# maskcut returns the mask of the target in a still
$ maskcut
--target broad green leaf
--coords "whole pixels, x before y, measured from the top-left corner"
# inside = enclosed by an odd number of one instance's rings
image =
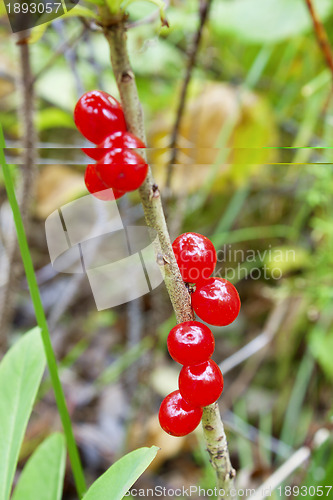
[[[8,500],[19,454],[25,431],[45,366],[44,352],[39,328],[35,328],[25,335],[10,349],[1,362],[0,367],[0,496],[1,500]]]
[[[217,32],[226,33],[231,33],[250,42],[278,42],[309,30],[312,26],[311,19],[304,0],[241,0],[226,1],[214,3],[211,18],[211,22]],[[333,10],[333,2],[330,0],[314,0],[314,5],[318,15],[324,21]]]
[[[66,458],[66,451],[65,440],[62,434],[57,433],[50,436],[39,446],[27,463],[20,477],[11,500],[34,500],[38,499],[47,500],[60,500],[62,495]]]
[[[129,453],[116,462],[99,478],[92,485],[82,500],[103,500],[108,499],[117,500],[121,500],[129,489],[146,469],[154,459],[157,453],[159,447],[153,446],[150,448],[140,448]]]

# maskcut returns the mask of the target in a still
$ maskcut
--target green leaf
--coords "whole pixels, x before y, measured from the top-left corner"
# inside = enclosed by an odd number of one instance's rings
[[[41,97],[53,105],[71,113],[72,113],[77,99],[75,89],[75,84],[72,75],[66,67],[55,65],[42,75],[36,82],[36,88],[39,95]]]
[[[85,2],[94,4],[95,5],[103,6],[105,4],[104,0],[84,0]]]
[[[35,328],[21,338],[4,357],[0,365],[0,496],[1,500],[8,500],[10,492],[20,449],[24,436],[25,431],[45,366],[44,352],[39,328]]]
[[[28,41],[30,44],[35,43],[41,39],[49,25],[51,25],[53,21],[60,19],[64,20],[65,19],[73,17],[80,17],[89,18],[97,20],[99,19],[99,16],[94,12],[88,8],[80,5],[76,5],[76,6],[66,13],[64,15],[56,17],[48,22],[50,15],[45,13],[45,21],[39,25],[31,29],[30,35]]]
[[[49,108],[41,110],[37,114],[36,121],[38,130],[40,131],[52,128],[63,127],[75,129],[75,125],[73,119],[72,114],[68,113],[65,111],[58,108]]]
[[[66,451],[65,440],[62,434],[56,433],[47,438],[37,449],[27,463],[20,477],[11,500],[35,500],[39,498],[43,500],[60,500],[62,496],[63,483],[64,477],[66,458]]]
[[[144,1],[152,4],[158,7],[160,14],[161,21],[165,21],[165,4],[163,0],[146,0]],[[125,10],[131,5],[139,2],[140,4],[143,3],[141,0],[125,0],[121,3],[121,7],[124,11]]]
[[[331,354],[333,349],[333,335],[331,331],[328,334],[320,325],[312,330],[309,336],[309,346],[312,354],[315,358],[323,371],[330,380],[333,380],[333,369],[332,358]]]
[[[304,0],[234,0],[231,2],[216,2],[213,6],[213,10],[211,16],[211,22],[217,32],[234,34],[239,37],[250,42],[278,42],[309,30],[312,26],[311,19]],[[314,4],[317,14],[324,21],[333,10],[333,2],[330,0],[314,0]]]
[[[108,498],[115,500],[121,500],[129,489],[146,469],[148,467],[155,457],[159,448],[153,445],[151,448],[140,448],[129,453],[116,462],[99,478],[92,485],[82,500],[104,500]]]

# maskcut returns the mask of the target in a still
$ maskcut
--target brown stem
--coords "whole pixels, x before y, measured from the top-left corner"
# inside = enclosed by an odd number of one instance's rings
[[[172,173],[172,166],[177,162],[178,151],[176,147],[181,122],[185,108],[187,93],[193,70],[195,64],[204,26],[207,20],[212,0],[200,0],[200,6],[199,11],[200,19],[198,28],[196,32],[190,49],[189,54],[185,77],[183,81],[179,101],[176,117],[171,136],[170,149],[171,154],[167,169],[166,188],[169,189],[171,185]]]
[[[313,24],[318,43],[321,50],[324,56],[326,62],[332,74],[332,80],[333,78],[333,54],[327,34],[325,29],[317,14],[313,5],[312,0],[305,0],[307,6],[309,10]]]
[[[157,231],[160,243],[162,255],[157,256],[158,261],[162,261],[165,273],[165,282],[178,322],[193,320],[194,316],[191,306],[190,296],[185,286],[175,259],[165,218],[158,188],[155,183],[150,168],[148,175],[144,183],[139,190],[144,210],[147,225]],[[145,134],[142,107],[140,103],[134,74],[131,67],[127,50],[127,38],[124,18],[112,19],[107,11],[101,9],[101,17],[104,22],[104,33],[109,43],[110,48],[112,65],[119,91],[128,129],[140,138],[145,141]],[[203,426],[208,451],[211,457],[212,464],[217,474],[217,484],[219,488],[224,489],[229,486],[235,474],[230,462],[226,439],[217,404],[204,408]]]
[[[188,321],[194,318],[191,306],[190,297],[181,276],[174,256],[158,188],[155,183],[150,168],[146,180],[139,190],[144,210],[147,225],[157,231],[162,255],[160,261],[163,266],[165,275],[165,282],[178,322]],[[144,141],[146,141],[142,108],[139,99],[135,79],[130,63],[127,51],[126,34],[124,21],[122,20],[105,30],[105,34],[110,46],[112,64],[118,87],[128,128],[133,133]]]
[[[19,51],[21,72],[20,75],[19,88],[22,98],[20,118],[23,133],[22,148],[22,166],[20,174],[20,182],[18,188],[18,198],[20,209],[26,227],[30,219],[28,215],[33,191],[36,171],[36,135],[33,118],[33,87],[31,84],[31,75],[30,52],[29,46],[24,38],[17,41]],[[8,258],[8,262],[4,271],[6,276],[5,283],[0,296],[0,349],[5,350],[7,342],[7,331],[13,312],[14,294],[18,287],[19,281],[22,276],[23,270],[19,257],[19,251],[14,224],[8,236],[6,246]]]

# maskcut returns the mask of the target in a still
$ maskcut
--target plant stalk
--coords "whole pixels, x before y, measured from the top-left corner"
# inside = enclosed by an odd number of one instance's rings
[[[82,498],[86,490],[85,480],[79,455],[73,432],[72,425],[58,371],[56,358],[53,349],[47,322],[32,261],[22,218],[17,200],[9,166],[6,162],[4,152],[5,143],[1,126],[0,127],[0,163],[2,166],[6,190],[8,198],[12,211],[16,229],[19,246],[33,305],[35,312],[37,323],[40,329],[49,371],[57,405],[66,438],[67,446],[75,483],[79,498]]]
[[[178,323],[195,319],[191,304],[190,296],[183,281],[173,252],[159,191],[149,167],[147,178],[139,190],[147,225],[157,231],[161,247],[166,287],[175,312]],[[111,57],[111,62],[120,95],[128,130],[146,142],[142,108],[139,98],[134,74],[130,62],[127,49],[127,39],[125,23],[125,19],[120,16],[116,19],[105,9],[100,8],[100,12],[105,36],[109,44]],[[212,465],[216,471],[217,485],[219,490],[229,491],[236,473],[231,466],[225,433],[217,403],[204,408],[203,420],[202,420],[205,438]],[[160,262],[160,255],[156,258]]]
[[[149,169],[147,178],[139,190],[147,225],[156,230],[159,238],[161,253],[159,261],[162,266],[165,277],[165,282],[178,322],[193,320],[194,318],[191,306],[190,296],[182,279],[173,251],[158,188]],[[127,51],[126,33],[123,19],[103,30],[110,46],[112,67],[116,78],[128,130],[145,142],[146,141],[142,108],[140,103],[134,74],[131,67]],[[101,19],[105,19],[104,12]]]

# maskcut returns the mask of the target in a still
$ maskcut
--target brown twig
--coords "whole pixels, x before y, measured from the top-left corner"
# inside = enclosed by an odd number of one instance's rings
[[[212,2],[212,0],[200,0],[199,17],[199,25],[194,37],[189,53],[189,54],[185,77],[182,84],[176,118],[171,135],[170,148],[171,156],[167,168],[166,187],[168,191],[171,187],[172,173],[172,166],[177,162],[178,151],[176,147],[181,122],[185,108],[188,89],[192,74],[196,61],[199,47],[202,36],[204,26],[206,22]]]
[[[157,259],[163,267],[166,287],[176,315],[177,321],[181,322],[194,319],[193,311],[191,307],[190,296],[181,277],[174,255],[164,214],[159,191],[149,170],[146,180],[139,190],[147,225],[157,231],[160,244],[160,254]],[[125,24],[125,19],[111,19],[108,10],[101,9],[100,13],[104,23],[104,33],[110,47],[112,68],[114,72],[122,103],[128,129],[140,138],[145,141],[145,134],[143,116],[134,74],[131,67],[127,50],[127,40]],[[212,464],[216,472],[218,489],[224,489],[227,495],[232,485],[235,472],[231,465],[223,426],[217,403],[204,408],[203,427],[208,451],[210,455]]]
[[[18,197],[21,213],[26,227],[29,221],[29,209],[33,193],[36,170],[36,135],[33,117],[34,108],[33,110],[34,94],[31,79],[30,49],[26,41],[19,39],[18,44],[21,71],[19,85],[22,97],[21,112],[21,121],[23,133],[22,147],[22,167],[20,170],[20,181],[18,189]],[[13,226],[7,241],[7,248],[8,262],[4,271],[6,274],[5,284],[0,297],[0,347],[2,350],[6,348],[7,340],[7,331],[13,312],[14,295],[19,283],[23,270],[19,257],[19,250],[16,236],[15,227]]]
[[[332,48],[329,41],[327,33],[322,23],[318,17],[313,4],[312,0],[305,0],[307,6],[309,10],[317,40],[326,62],[332,74],[332,84],[333,82],[333,55]]]

